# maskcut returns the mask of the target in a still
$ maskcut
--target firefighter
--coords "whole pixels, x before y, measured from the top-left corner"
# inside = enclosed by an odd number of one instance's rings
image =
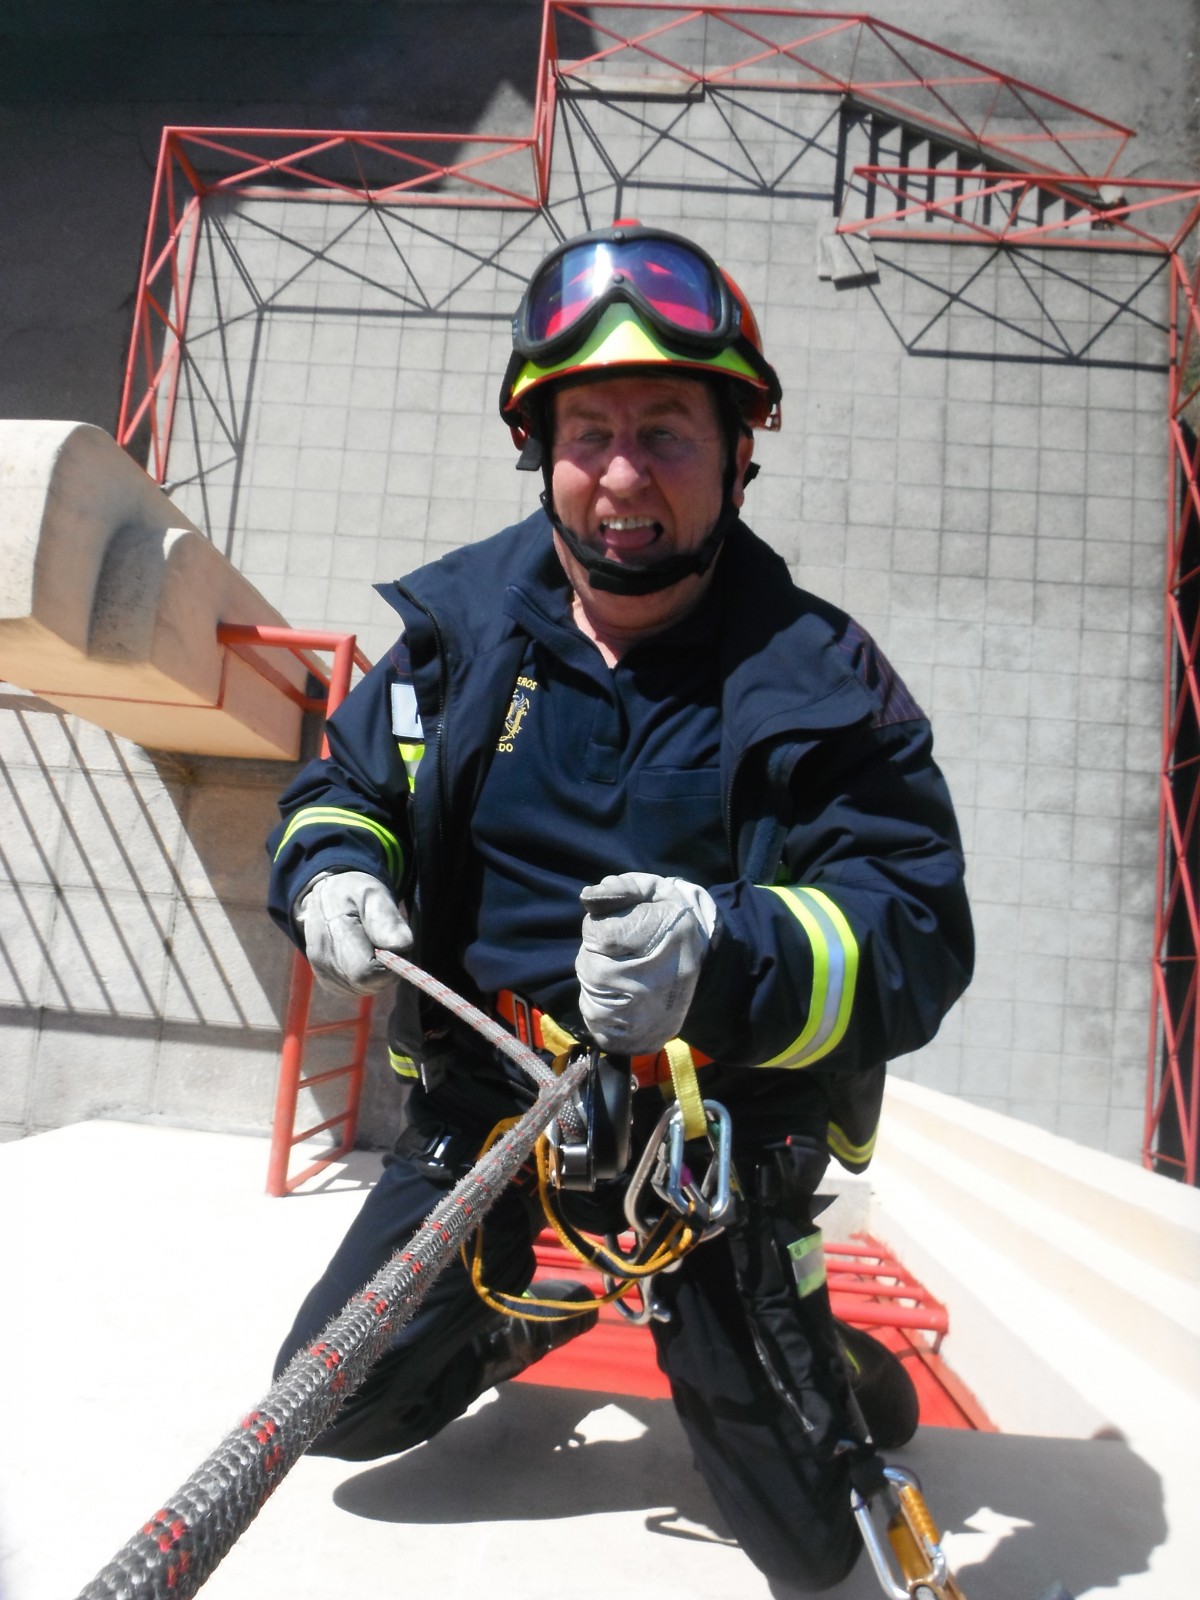
[[[541,511],[379,590],[401,616],[401,637],[329,721],[329,758],[310,763],[281,798],[269,907],[327,987],[358,995],[391,983],[375,949],[409,952],[420,965],[542,1046],[569,1035],[632,1062],[635,1144],[661,1115],[670,1050],[731,1115],[737,1219],[655,1282],[665,1319],[652,1324],[659,1357],[700,1470],[744,1550],[767,1575],[813,1590],[839,1582],[859,1553],[847,1477],[866,1422],[879,1446],[899,1445],[915,1427],[915,1398],[898,1361],[832,1319],[813,1200],[831,1153],[854,1171],[870,1160],[886,1061],[927,1043],[969,979],[974,955],[959,836],[924,714],[871,638],[850,617],[795,585],[784,562],[740,520],[757,429],[778,426],[781,388],[744,295],[701,248],[681,236],[625,222],[565,242],[533,274],[518,309],[499,405],[527,468],[543,475]],[[411,1083],[404,1128],[356,1222],[302,1307],[280,1355],[281,1368],[399,1248],[476,1156],[493,1126],[528,1106],[534,1091],[506,1058],[404,988],[390,1023],[391,1062]],[[582,1285],[538,1285],[538,1295],[581,1304],[568,1320],[499,1316],[458,1266],[449,1269],[315,1447],[350,1460],[396,1452],[431,1436],[481,1393],[595,1322]],[[487,1282],[518,1296],[532,1280],[538,1216],[518,1183],[488,1217],[483,1254]],[[616,1179],[589,1201],[610,1224],[623,1187]]]

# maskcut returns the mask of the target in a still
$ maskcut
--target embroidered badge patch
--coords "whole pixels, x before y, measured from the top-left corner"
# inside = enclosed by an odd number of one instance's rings
[[[518,678],[517,683],[504,723],[502,732],[496,747],[498,754],[511,752],[531,707],[530,693],[537,691],[537,683],[533,680],[523,676]]]

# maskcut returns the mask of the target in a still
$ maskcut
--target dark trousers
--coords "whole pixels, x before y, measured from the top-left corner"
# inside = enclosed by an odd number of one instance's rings
[[[836,1449],[847,1433],[845,1380],[824,1285],[800,1297],[789,1266],[788,1245],[812,1227],[810,1220],[753,1203],[740,1226],[700,1246],[673,1272],[656,1279],[655,1295],[671,1313],[670,1322],[653,1324],[658,1355],[699,1469],[746,1555],[766,1574],[812,1590],[833,1586],[849,1571],[859,1551],[859,1539],[850,1508],[847,1461]],[[443,1272],[417,1312],[312,1449],[316,1453],[359,1461],[402,1451],[432,1436],[464,1410],[484,1386],[479,1336],[496,1323],[457,1260]],[[393,1157],[326,1270],[305,1300],[280,1354],[277,1372],[331,1320],[408,1238],[446,1191],[405,1157]],[[519,1294],[534,1275],[532,1243],[538,1224],[523,1196],[510,1189],[485,1222],[485,1280],[492,1287]]]

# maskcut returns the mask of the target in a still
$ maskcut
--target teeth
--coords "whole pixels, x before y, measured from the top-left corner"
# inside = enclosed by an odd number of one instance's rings
[[[651,527],[655,525],[653,519],[641,517],[606,518],[604,526],[614,531],[628,531],[645,527]]]

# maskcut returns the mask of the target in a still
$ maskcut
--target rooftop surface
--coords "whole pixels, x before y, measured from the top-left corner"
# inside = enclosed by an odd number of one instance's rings
[[[265,1393],[280,1331],[362,1200],[379,1158],[359,1153],[286,1201],[264,1196],[265,1141],[112,1122],[87,1122],[0,1148],[0,1212],[23,1223],[0,1236],[0,1280],[7,1286],[10,1367],[0,1474],[0,1593],[4,1600],[57,1600],[78,1593]],[[514,1383],[492,1395],[434,1440],[402,1456],[364,1465],[303,1458],[202,1590],[212,1600],[320,1596],[388,1590],[548,1598],[566,1589],[585,1600],[618,1592],[638,1600],[682,1591],[703,1600],[788,1594],[768,1584],[726,1536],[667,1402]],[[1186,1600],[1194,1591],[1188,1506],[1195,1510],[1186,1418],[1174,1417],[1175,1454],[1111,1439],[1057,1439],[924,1428],[896,1460],[918,1472],[968,1600],[1036,1600],[1057,1579],[1077,1597],[1118,1594],[1131,1600]],[[882,1592],[863,1561],[834,1600],[868,1600]]]

